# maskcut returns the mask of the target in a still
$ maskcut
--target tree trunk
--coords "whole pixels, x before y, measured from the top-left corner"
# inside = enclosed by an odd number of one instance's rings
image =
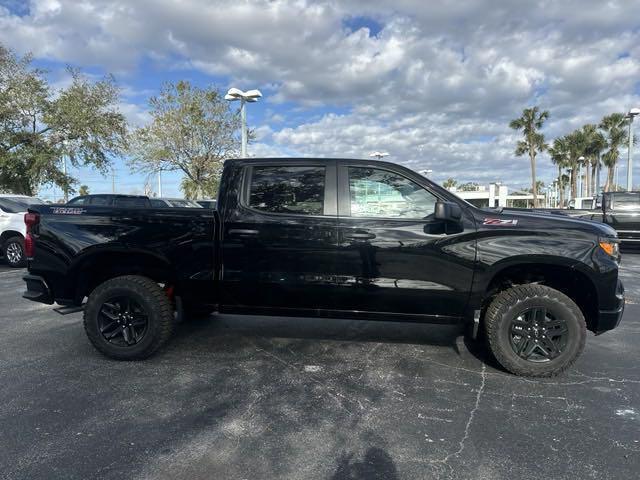
[[[532,149],[530,149],[531,171],[532,183],[533,203],[533,207],[536,208],[538,207],[537,189],[536,174],[535,151]]]
[[[614,180],[615,166],[608,166],[608,172],[607,183],[605,187],[605,191],[609,192],[614,190]]]
[[[560,166],[558,166],[558,186],[559,196],[558,200],[559,202],[558,208],[562,208],[564,204],[564,185],[562,179],[562,170]]]
[[[597,195],[599,192],[598,193],[597,176],[597,168],[599,160],[596,155],[594,162],[591,167],[592,187],[592,191],[593,195]]]
[[[575,163],[571,168],[571,199],[575,199],[576,198],[577,190],[577,166]]]
[[[586,182],[585,194],[584,196],[588,197],[590,196],[591,188],[591,166],[590,159],[586,159],[585,170],[585,184]]]

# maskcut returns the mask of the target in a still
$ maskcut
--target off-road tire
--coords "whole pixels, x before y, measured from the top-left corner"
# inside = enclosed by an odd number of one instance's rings
[[[2,248],[2,252],[8,265],[14,268],[20,268],[25,267],[27,262],[25,253],[24,248],[24,239],[20,236],[16,235],[9,238],[3,243]],[[19,249],[20,253],[20,257],[18,261],[14,261],[11,257],[8,252],[10,248]]]
[[[95,348],[108,357],[119,360],[141,360],[150,356],[155,352],[171,337],[174,327],[172,304],[163,289],[155,282],[147,277],[131,275],[112,278],[99,285],[89,296],[84,312],[84,328],[89,339]],[[115,295],[129,296],[142,305],[147,313],[148,321],[147,329],[142,339],[134,345],[124,347],[110,344],[100,332],[98,316],[104,302]]]
[[[489,348],[499,364],[509,371],[517,375],[533,377],[549,377],[561,374],[571,366],[583,351],[586,338],[586,323],[580,308],[565,294],[547,286],[535,284],[528,284],[513,287],[499,293],[486,310],[484,325]],[[535,363],[524,359],[517,355],[510,343],[510,336],[511,320],[527,309],[543,307],[557,316],[565,320],[568,331],[567,342],[560,355],[543,363]]]

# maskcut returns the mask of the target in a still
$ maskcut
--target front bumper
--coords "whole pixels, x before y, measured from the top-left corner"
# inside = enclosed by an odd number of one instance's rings
[[[53,304],[54,300],[51,291],[43,278],[36,275],[25,275],[23,278],[26,283],[27,289],[23,294],[23,298],[30,300],[47,304]]]
[[[623,316],[625,303],[624,288],[622,282],[618,279],[615,296],[618,302],[617,308],[610,310],[599,310],[598,314],[597,325],[595,332],[596,335],[598,335],[615,328],[618,326]]]

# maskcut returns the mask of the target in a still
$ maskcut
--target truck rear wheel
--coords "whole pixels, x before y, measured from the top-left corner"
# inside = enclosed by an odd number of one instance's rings
[[[139,360],[149,357],[170,338],[173,330],[173,309],[167,296],[160,286],[152,280],[146,277],[130,275],[113,278],[99,285],[90,295],[84,312],[84,327],[89,339],[96,349],[108,357],[120,360]]]
[[[558,375],[570,367],[582,352],[586,338],[586,325],[584,317],[580,309],[569,297],[558,291],[546,286],[535,284],[530,284],[512,287],[498,294],[487,309],[485,317],[485,328],[490,349],[498,362],[507,370],[517,375],[536,377],[548,377]]]

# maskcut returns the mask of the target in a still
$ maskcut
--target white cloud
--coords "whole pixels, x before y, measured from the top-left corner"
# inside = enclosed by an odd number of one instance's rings
[[[535,103],[552,112],[546,130],[548,137],[564,133],[586,122],[596,122],[605,114],[640,104],[640,2],[617,0],[531,1],[527,5],[509,0],[483,0],[426,2],[419,0],[353,0],[349,1],[261,0],[235,3],[205,0],[118,0],[32,0],[29,13],[16,15],[0,7],[0,41],[20,51],[31,50],[38,57],[84,65],[100,65],[121,75],[134,75],[143,58],[162,67],[178,66],[228,78],[229,82],[260,87],[278,112],[267,115],[270,125],[256,129],[259,138],[251,149],[271,154],[362,156],[375,149],[390,150],[397,160],[419,168],[432,167],[438,176],[469,178],[508,177],[514,181],[528,178],[526,159],[513,159],[514,133],[506,126],[524,107]],[[294,114],[302,119],[297,126],[272,131],[283,113],[275,104],[286,101],[294,104],[285,124],[290,126],[295,108],[323,107],[323,111],[337,107],[346,114],[326,114],[309,121],[303,111]],[[144,121],[144,110],[130,102],[123,106],[131,121]],[[553,175],[553,170],[543,156],[540,168],[541,175]],[[373,36],[365,18],[374,19],[382,28]],[[363,29],[348,28],[344,20],[362,19]]]

